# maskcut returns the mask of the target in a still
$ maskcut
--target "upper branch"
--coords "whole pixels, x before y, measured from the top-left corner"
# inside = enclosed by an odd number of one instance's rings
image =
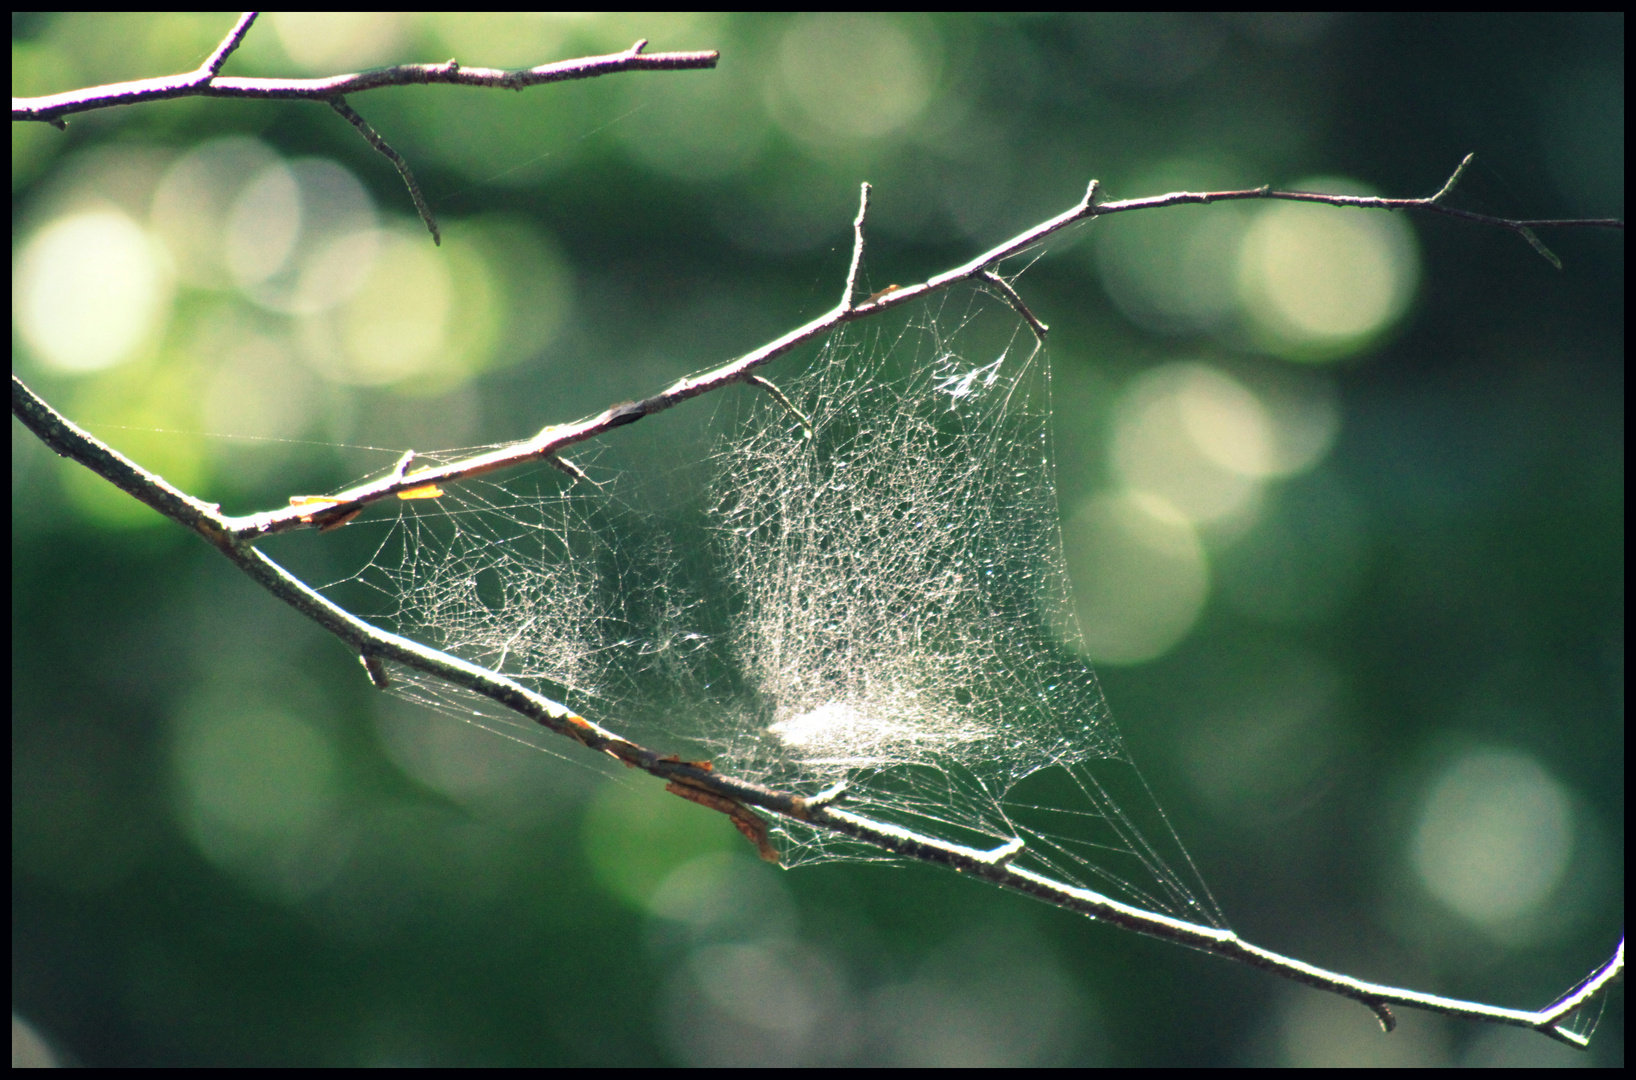
[[[1098,215],[1192,203],[1196,204],[1247,199],[1267,199],[1314,202],[1335,206],[1373,209],[1425,211],[1453,217],[1472,223],[1504,228],[1519,234],[1539,253],[1560,270],[1561,262],[1533,233],[1533,229],[1571,227],[1624,229],[1626,223],[1621,218],[1512,219],[1449,207],[1443,201],[1454,188],[1474,159],[1475,154],[1467,154],[1437,193],[1429,197],[1398,199],[1323,193],[1275,190],[1268,186],[1251,189],[1209,192],[1175,192],[1158,196],[1106,202],[1096,208]]]
[[[961,265],[910,286],[886,290],[859,304],[852,299],[865,245],[865,228],[871,189],[866,182],[861,188],[852,255],[841,301],[833,309],[757,349],[715,369],[683,379],[647,398],[614,406],[597,415],[577,422],[547,426],[533,438],[461,461],[388,476],[327,498],[322,511],[303,505],[227,520],[235,535],[248,538],[338,522],[372,502],[431,485],[456,482],[531,461],[555,461],[560,450],[730,384],[750,379],[757,369],[847,322],[864,319],[970,279],[982,279],[1004,297],[1041,339],[1047,329],[995,269],[1006,260],[1029,251],[1053,235],[1080,221],[1109,214],[1180,205],[1251,199],[1306,201],[1351,208],[1433,211],[1518,232],[1560,268],[1560,262],[1532,235],[1531,226],[1574,225],[1623,228],[1623,219],[1505,219],[1448,208],[1441,203],[1473,158],[1469,154],[1437,194],[1426,198],[1394,199],[1260,188],[1209,192],[1178,192],[1127,200],[1098,202],[1099,181],[1091,181],[1082,200],[1062,213],[1026,230]]]
[[[328,100],[382,87],[424,84],[447,84],[520,90],[528,86],[593,77],[623,71],[715,68],[720,55],[716,50],[644,54],[645,39],[620,52],[512,70],[460,66],[454,59],[438,64],[406,64],[314,79],[223,77],[214,74],[232,47],[218,48],[206,65],[192,72],[93,87],[36,97],[12,97],[12,119],[57,123],[72,114],[123,105],[190,96],[307,100]],[[240,38],[254,15],[246,15],[234,29]],[[228,39],[236,47],[237,39],[231,34]]]
[[[240,518],[224,519],[235,535],[248,539],[310,526],[322,526],[344,519],[369,503],[430,485],[456,482],[531,461],[553,459],[564,448],[677,405],[686,400],[750,378],[756,370],[805,343],[825,335],[843,323],[876,315],[885,309],[949,287],[962,280],[981,277],[995,265],[1040,243],[1043,239],[1096,212],[1094,201],[1099,182],[1092,180],[1083,199],[1071,209],[1012,238],[967,263],[917,285],[896,289],[861,305],[852,303],[856,269],[862,250],[870,186],[862,185],[855,235],[853,265],[845,295],[835,308],[777,339],[714,370],[683,379],[648,398],[616,405],[593,417],[572,423],[547,426],[531,439],[458,462],[388,476],[329,497],[319,512],[307,504]]]
[[[409,64],[317,79],[221,78],[217,74],[229,55],[236,50],[257,17],[254,11],[243,15],[200,68],[182,74],[88,88],[35,98],[13,98],[12,121],[40,121],[65,129],[64,116],[78,112],[185,96],[241,97],[322,100],[355,127],[371,146],[391,161],[404,181],[417,210],[433,238],[440,245],[440,229],[405,159],[344,100],[344,95],[385,86],[440,83],[515,89],[542,83],[588,78],[621,71],[713,68],[720,55],[715,51],[642,54],[648,40],[640,39],[623,52],[514,70],[462,67],[453,59],[441,64]]]

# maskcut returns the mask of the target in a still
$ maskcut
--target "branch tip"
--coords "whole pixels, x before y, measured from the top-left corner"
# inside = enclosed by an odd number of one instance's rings
[[[774,398],[795,418],[802,428],[804,439],[814,439],[814,430],[810,421],[778,387],[770,381],[758,375],[749,375],[745,381],[765,391]]]
[[[1432,204],[1437,204],[1451,192],[1460,180],[1466,170],[1474,160],[1475,156],[1474,152],[1466,155],[1459,164],[1440,190],[1427,201]]]
[[[815,795],[804,800],[805,806],[811,809],[822,809],[841,801],[845,796],[849,786],[847,780],[843,779]]]
[[[1004,867],[1011,863],[1026,847],[1025,841],[1020,838],[1013,839],[985,853],[983,860],[990,865],[998,867]]]
[[[982,276],[1001,292],[1002,296],[1028,325],[1040,343],[1044,342],[1049,327],[1034,315],[1012,285],[993,270],[984,270]]]
[[[374,148],[394,164],[405,184],[421,218],[431,234],[435,245],[441,245],[440,230],[429,206],[426,202],[407,162],[354,110],[347,104],[341,95],[329,99],[329,103],[335,111],[353,125]]]
[[[361,652],[359,658],[360,662],[365,669],[371,682],[377,689],[384,690],[391,688],[391,682],[384,665],[380,658],[366,650]]]
[[[1526,226],[1518,225],[1517,231],[1530,245],[1539,254],[1559,271],[1563,270],[1563,264],[1560,258],[1540,240],[1533,230]]]
[[[568,475],[576,481],[581,481],[596,486],[587,474],[578,466],[568,458],[553,454],[547,456],[546,460],[554,467]]]
[[[850,312],[854,307],[853,297],[864,248],[864,230],[872,184],[865,180],[860,186],[860,199],[858,212],[854,221],[854,241],[851,261],[840,308],[841,312]]]
[[[239,46],[260,13],[252,11],[243,13],[233,27],[211,55],[197,71],[204,77],[199,81],[207,83],[217,75],[227,59]]]

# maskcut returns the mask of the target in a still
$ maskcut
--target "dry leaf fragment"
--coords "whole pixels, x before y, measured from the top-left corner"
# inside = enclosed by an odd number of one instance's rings
[[[344,500],[325,496],[290,496],[291,507],[312,507],[315,513],[301,515],[299,519],[303,524],[313,524],[323,509],[341,505]],[[361,513],[363,507],[358,507],[323,522],[319,526],[320,532],[329,531],[341,527],[353,520]]]
[[[763,860],[777,865],[781,863],[780,853],[771,841],[767,823],[761,816],[736,799],[697,787],[680,778],[667,783],[666,790],[683,798],[726,814],[740,833],[754,845]]]

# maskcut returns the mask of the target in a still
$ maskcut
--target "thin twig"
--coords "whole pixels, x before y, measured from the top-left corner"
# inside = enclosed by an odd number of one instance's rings
[[[337,96],[328,102],[335,111],[354,126],[373,147],[392,162],[400,174],[423,221],[428,228],[437,246],[441,243],[439,228],[430,208],[426,202],[408,164],[365,120],[345,102],[344,98]]]
[[[1560,260],[1539,241],[1532,230],[1543,228],[1607,228],[1623,230],[1626,224],[1621,218],[1514,219],[1478,213],[1447,206],[1441,201],[1451,192],[1475,157],[1468,153],[1437,193],[1427,198],[1397,199],[1363,196],[1276,190],[1267,186],[1251,189],[1211,192],[1176,192],[1158,196],[1101,203],[1096,209],[1097,216],[1115,213],[1191,203],[1197,204],[1248,199],[1266,199],[1315,202],[1335,206],[1373,209],[1426,211],[1450,216],[1472,223],[1504,228],[1517,233],[1557,268],[1561,269]]]
[[[986,270],[980,275],[999,291],[1001,295],[1030,327],[1039,341],[1043,343],[1049,328],[1034,315],[1012,285],[994,271]]]
[[[259,12],[244,12],[224,39],[198,69],[200,73],[206,74],[207,78],[214,78],[231,54],[236,51],[256,19]]]
[[[217,73],[254,23],[258,13],[243,14],[201,67],[183,74],[89,88],[40,97],[12,99],[12,121],[40,121],[65,130],[67,115],[115,106],[189,96],[313,99],[324,101],[358,130],[371,146],[394,163],[435,243],[440,245],[440,230],[407,162],[344,101],[344,95],[388,86],[443,83],[519,90],[542,83],[588,78],[620,71],[713,68],[720,54],[714,51],[643,55],[648,40],[640,39],[624,52],[511,71],[482,68],[461,68],[453,58],[442,64],[410,64],[321,79],[220,78]]]
[[[568,458],[557,455],[551,455],[545,459],[551,465],[578,482],[584,482],[593,486],[597,486],[590,478],[578,465]]]
[[[871,185],[866,181],[861,184],[859,208],[854,223],[854,241],[850,265],[844,287],[840,310],[845,311],[852,310],[857,278],[861,266],[865,244],[864,229],[868,208]]]
[[[366,650],[360,652],[360,662],[364,668],[373,686],[378,689],[385,690],[391,688],[391,682],[384,665],[379,657]]]
[[[259,13],[255,12],[244,12],[233,27],[202,64],[192,71],[172,78],[184,85],[198,87],[206,85],[214,79],[227,59],[240,45]],[[66,113],[31,116],[18,116],[19,102],[26,103],[41,99],[13,98],[13,119],[32,119],[48,123],[60,130],[66,130],[67,122],[61,118]]]
[[[310,79],[238,77],[200,77],[203,68],[184,74],[129,81],[33,97],[12,97],[12,120],[51,122],[66,116],[118,106],[190,96],[294,100],[320,100],[392,86],[443,84],[518,90],[535,85],[588,78],[624,71],[706,69],[715,67],[720,56],[716,50],[643,54],[647,41],[643,40],[620,52],[512,70],[460,66],[457,62],[403,64],[360,72]]]
[[[779,388],[769,380],[757,375],[750,375],[744,381],[765,391],[773,397],[798,421],[806,437],[810,439],[814,437],[814,431],[811,422]]]
[[[1458,183],[1466,170],[1473,162],[1475,158],[1475,152],[1466,155],[1459,164],[1439,191],[1429,198],[1429,203],[1438,203],[1451,192]]]
[[[396,478],[402,478],[406,473],[409,466],[414,460],[416,456],[416,452],[412,449],[405,451],[396,462],[392,470],[391,475]]]

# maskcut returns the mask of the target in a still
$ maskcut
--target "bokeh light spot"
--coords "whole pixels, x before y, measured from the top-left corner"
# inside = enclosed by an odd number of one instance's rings
[[[1547,899],[1560,882],[1572,850],[1574,829],[1568,797],[1558,782],[1531,757],[1511,751],[1489,749],[1472,753],[1457,762],[1437,779],[1423,804],[1412,844],[1413,865],[1429,891],[1450,908],[1474,923],[1499,925],[1529,914]]]
[[[27,241],[13,268],[14,311],[19,332],[39,361],[61,372],[81,374],[104,370],[131,358],[154,337],[167,320],[172,289],[168,261],[138,224],[116,210],[99,210],[62,217],[48,224]]]
[[[1239,308],[1235,270],[1249,214],[1241,204],[1221,203],[1206,207],[1183,206],[1152,212],[1113,215],[1097,224],[1091,249],[1097,273],[1110,298],[1131,321],[1152,332],[1175,334],[1207,333],[1236,318]],[[1170,190],[1205,190],[1233,186],[1242,181],[1236,172],[1201,161],[1177,160],[1155,170],[1132,185],[1133,190],[1160,192]]]
[[[422,238],[391,234],[380,239],[381,258],[374,262],[373,271],[339,314],[340,347],[336,365],[325,371],[335,380],[356,385],[384,385],[413,377],[434,366],[445,349],[454,292],[446,259],[439,260],[437,250]]]
[[[180,280],[190,287],[215,290],[234,287],[234,277],[227,262],[229,219],[245,186],[269,176],[287,177],[275,152],[259,140],[241,135],[207,141],[178,158],[164,173],[154,193],[150,213],[151,228],[170,253]],[[287,252],[287,241],[281,243],[280,263]],[[293,199],[293,192],[283,191],[280,196]]]
[[[346,300],[368,276],[375,258],[376,212],[372,199],[351,172],[325,158],[273,163],[242,189],[229,212],[226,232],[227,262],[235,279],[250,299],[276,312],[309,314],[330,309]]]
[[[582,831],[584,849],[596,878],[607,890],[637,910],[647,909],[656,892],[676,868],[702,855],[733,849],[744,843],[725,816],[673,795],[656,782],[614,782],[605,783],[593,798]]]
[[[172,759],[181,819],[188,836],[206,858],[238,879],[267,887],[282,899],[306,896],[330,877],[326,859],[312,857],[325,846],[340,795],[338,752],[327,736],[303,718],[223,694],[204,694],[184,706],[174,721]]]
[[[775,70],[774,105],[793,136],[820,146],[883,138],[904,128],[920,116],[931,100],[939,72],[935,33],[930,25],[918,26],[914,34],[897,20],[862,14],[832,13],[797,17],[786,30]]]
[[[1249,509],[1259,494],[1262,476],[1272,470],[1274,434],[1270,418],[1254,394],[1233,378],[1205,364],[1182,363],[1160,366],[1133,381],[1117,403],[1112,435],[1111,462],[1115,476],[1125,488],[1159,498],[1194,524],[1219,520]]]
[[[1356,352],[1396,322],[1408,308],[1419,281],[1419,256],[1412,232],[1404,216],[1308,203],[1276,202],[1259,207],[1242,243],[1238,268],[1239,293],[1254,331],[1268,350],[1291,359],[1326,360]],[[1359,194],[1356,183],[1315,178],[1293,185],[1298,190]]]
[[[1080,635],[1074,643],[1093,661],[1124,665],[1143,663],[1159,657],[1179,643],[1193,627],[1208,595],[1210,577],[1204,551],[1189,520],[1152,495],[1103,496],[1092,500],[1064,524],[1064,544]]]

